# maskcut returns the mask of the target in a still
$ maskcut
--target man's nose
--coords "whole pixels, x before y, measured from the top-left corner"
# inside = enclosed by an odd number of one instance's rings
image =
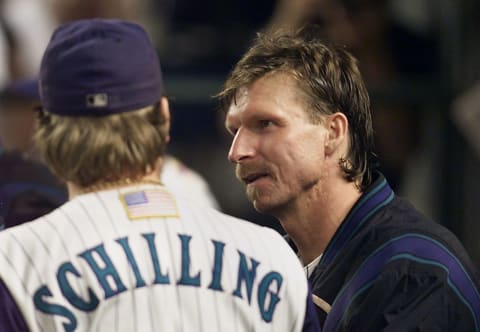
[[[251,133],[247,130],[240,128],[236,133],[234,137],[228,154],[228,158],[230,162],[235,163],[240,163],[243,161],[253,157],[255,155],[254,138]]]

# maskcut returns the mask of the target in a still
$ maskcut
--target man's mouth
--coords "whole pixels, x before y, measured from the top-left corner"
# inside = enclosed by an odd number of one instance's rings
[[[241,178],[242,180],[246,185],[254,183],[256,181],[261,178],[268,176],[268,174],[266,173],[253,173],[246,176],[244,176]]]

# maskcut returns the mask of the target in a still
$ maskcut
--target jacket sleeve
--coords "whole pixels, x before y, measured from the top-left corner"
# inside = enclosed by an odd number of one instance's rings
[[[465,274],[464,286],[459,285],[452,277],[451,273],[438,266],[427,266],[406,260],[397,262],[372,279],[365,278],[363,283],[354,284],[356,280],[352,280],[337,297],[324,325],[324,331],[411,331],[480,331],[478,324],[478,289]],[[356,276],[360,276],[363,272],[358,270]]]
[[[309,285],[309,290],[307,296],[306,303],[307,301],[304,323],[302,330],[304,332],[319,332],[321,331],[320,322],[318,318],[317,311],[314,303],[313,303],[311,290]]]
[[[21,332],[25,331],[25,332],[29,331],[26,324],[24,319],[17,305],[11,295],[9,291],[2,280],[0,280],[0,305],[2,313],[0,315],[0,331]]]

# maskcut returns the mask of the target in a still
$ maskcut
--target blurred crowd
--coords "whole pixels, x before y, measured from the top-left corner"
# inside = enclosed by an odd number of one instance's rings
[[[380,166],[397,193],[406,196],[428,215],[442,222],[460,237],[475,259],[480,262],[480,246],[474,234],[480,229],[476,224],[480,195],[477,176],[479,164],[474,139],[462,133],[480,131],[480,110],[479,94],[470,94],[469,103],[454,104],[480,77],[479,62],[474,60],[480,52],[475,32],[478,27],[479,4],[472,0],[454,2],[426,0],[310,0],[219,1],[202,2],[179,0],[0,0],[0,161],[0,218],[6,219],[6,208],[18,203],[4,198],[12,193],[11,182],[16,177],[25,186],[44,197],[42,213],[66,199],[61,185],[51,178],[36,154],[31,133],[35,114],[33,109],[38,103],[35,80],[44,48],[54,28],[63,22],[88,17],[122,18],[142,23],[150,33],[158,49],[165,77],[167,92],[171,99],[173,118],[171,154],[179,157],[204,177],[223,211],[281,230],[278,223],[253,211],[226,158],[229,141],[223,128],[223,119],[211,97],[218,91],[225,76],[258,31],[279,28],[294,29],[308,22],[321,25],[324,40],[344,45],[356,55],[371,94],[377,153]],[[41,174],[41,181],[25,175]]]

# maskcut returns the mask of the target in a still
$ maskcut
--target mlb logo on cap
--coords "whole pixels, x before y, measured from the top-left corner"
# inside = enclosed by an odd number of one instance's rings
[[[86,106],[89,107],[93,108],[104,107],[108,106],[108,95],[104,93],[100,93],[96,94],[90,94],[86,96]]]

